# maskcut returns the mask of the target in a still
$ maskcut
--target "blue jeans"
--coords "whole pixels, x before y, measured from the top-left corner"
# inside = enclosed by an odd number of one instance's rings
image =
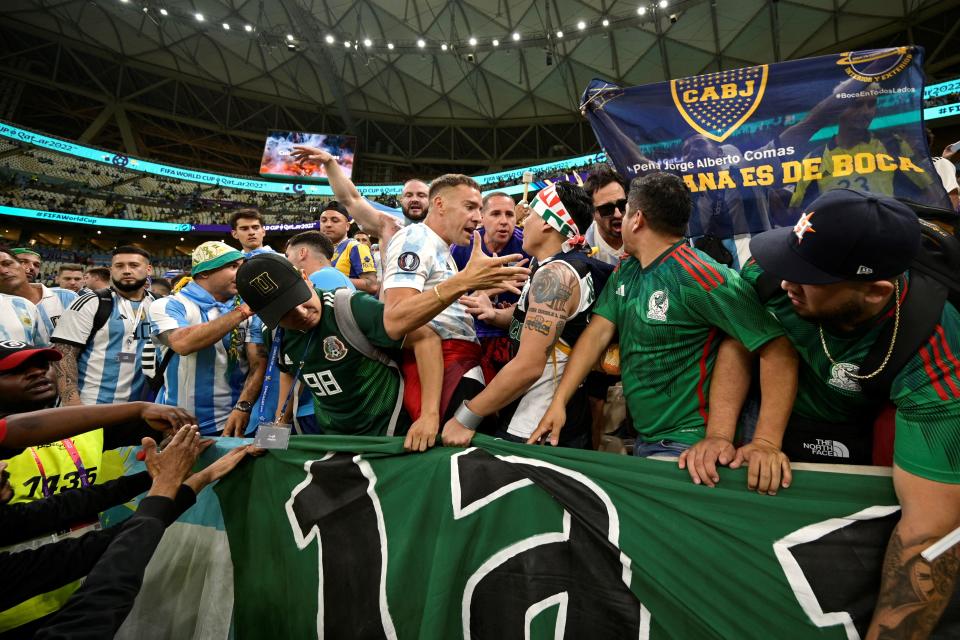
[[[691,445],[667,440],[663,440],[646,442],[638,438],[635,442],[634,446],[633,455],[637,457],[646,457],[654,455],[663,455],[677,457],[684,451],[690,448]]]

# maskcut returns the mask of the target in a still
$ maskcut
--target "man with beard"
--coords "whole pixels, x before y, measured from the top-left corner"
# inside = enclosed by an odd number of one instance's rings
[[[147,279],[152,270],[149,252],[134,246],[123,246],[113,250],[111,262],[111,287],[93,292],[78,299],[65,311],[52,336],[52,342],[63,357],[54,367],[61,400],[64,405],[87,404],[108,404],[141,399],[143,391],[144,379],[142,364],[143,349],[150,341],[148,314],[153,295],[145,290]]]
[[[65,290],[53,290],[42,284],[32,282],[29,275],[34,273],[33,257],[38,255],[31,250],[13,249],[8,252],[0,250],[0,259],[5,255],[15,258],[13,262],[4,261],[5,267],[0,275],[0,293],[24,298],[35,305],[48,335],[52,335],[55,326],[63,312],[78,297],[75,293]]]
[[[873,416],[887,398],[896,408],[892,481],[903,512],[887,547],[878,600],[866,638],[928,638],[951,599],[960,567],[960,546],[955,545],[930,562],[920,553],[960,525],[960,361],[960,314],[950,301],[941,304],[932,333],[910,340],[918,322],[914,312],[932,298],[922,270],[910,270],[921,248],[921,227],[915,212],[897,200],[872,193],[840,188],[829,191],[815,200],[796,225],[761,233],[750,242],[755,261],[745,266],[743,278],[765,288],[766,271],[783,290],[766,301],[766,309],[779,320],[800,357],[799,389],[783,445],[795,461],[870,464]],[[906,363],[893,352],[900,335],[912,353]],[[865,364],[873,353],[887,353],[879,365]]]

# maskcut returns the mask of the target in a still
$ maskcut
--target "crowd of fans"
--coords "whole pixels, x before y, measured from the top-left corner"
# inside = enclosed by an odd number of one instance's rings
[[[485,195],[474,179],[458,174],[405,182],[398,200],[403,219],[375,209],[322,149],[299,146],[295,159],[324,165],[336,200],[316,204],[319,230],[299,233],[281,247],[270,247],[265,228],[273,196],[257,194],[246,200],[226,188],[187,194],[181,185],[141,177],[123,198],[184,197],[199,209],[228,201],[230,237],[196,246],[181,278],[156,278],[161,259],[130,243],[103,254],[35,246],[0,249],[0,495],[4,545],[32,542],[21,551],[0,554],[6,571],[0,630],[14,635],[108,637],[124,619],[163,529],[193,503],[197,492],[257,451],[241,447],[204,471],[189,474],[205,437],[252,435],[263,421],[288,425],[298,434],[402,436],[406,450],[420,453],[436,445],[467,446],[478,432],[516,442],[675,457],[694,483],[715,487],[718,466],[746,467],[748,489],[771,496],[791,486],[791,461],[896,465],[892,476],[904,511],[890,544],[871,629],[921,636],[931,631],[955,588],[960,555],[956,547],[933,561],[919,553],[960,525],[960,473],[955,450],[960,413],[960,313],[944,302],[935,332],[903,360],[886,390],[863,392],[876,374],[858,369],[876,343],[893,351],[901,316],[922,302],[902,292],[922,289],[924,277],[909,270],[921,249],[921,226],[913,210],[891,198],[841,189],[821,194],[796,225],[761,233],[749,243],[754,257],[738,272],[694,248],[685,236],[694,204],[681,178],[655,172],[628,182],[607,166],[596,167],[581,185],[561,180],[520,203],[501,191]],[[119,527],[64,541],[50,535],[148,490],[135,517]],[[95,476],[105,448],[142,441],[148,472],[105,483]],[[74,176],[83,189],[100,189],[99,179],[129,180],[123,171],[108,168],[100,176]],[[896,407],[895,442],[875,414],[881,399]],[[15,178],[6,191],[21,202],[37,190]],[[931,577],[934,589],[908,588],[917,572]],[[160,450],[150,430],[166,432],[168,444]],[[265,384],[267,367],[280,369],[275,384]],[[287,199],[291,216],[306,203]],[[56,287],[42,283],[54,267]],[[118,580],[135,588],[109,591]]]

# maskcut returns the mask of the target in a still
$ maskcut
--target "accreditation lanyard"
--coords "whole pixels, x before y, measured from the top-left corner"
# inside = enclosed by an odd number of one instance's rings
[[[259,407],[258,424],[264,424],[271,421],[266,417],[266,403],[272,384],[283,336],[283,328],[278,328],[274,336],[268,358],[268,362],[264,378],[262,389],[259,400]]]
[[[134,314],[132,303],[127,299],[119,295],[117,296],[120,314],[124,325],[124,332],[123,351],[132,351],[137,337],[139,326],[145,315],[145,308],[146,296],[142,299],[135,315]]]
[[[72,439],[67,438],[61,441],[61,443],[76,467],[78,472],[80,482],[83,487],[88,487],[92,484],[89,480],[88,473],[82,461],[79,453]],[[41,477],[41,481],[42,493],[44,497],[49,497],[54,493],[48,485],[47,478],[43,464],[35,448],[31,447],[30,450],[36,464]]]
[[[280,412],[281,415],[285,415],[288,406],[292,399],[304,365],[314,335],[314,331],[311,331],[296,370],[293,376],[292,383],[284,402]]]

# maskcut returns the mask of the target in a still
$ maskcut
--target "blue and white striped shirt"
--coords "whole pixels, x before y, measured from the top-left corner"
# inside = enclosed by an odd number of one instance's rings
[[[28,300],[19,296],[0,294],[0,341],[16,341],[35,346],[49,346],[49,334],[36,306]]]
[[[46,327],[47,334],[52,336],[55,327],[60,317],[63,313],[77,298],[77,294],[71,291],[62,288],[52,289],[40,284],[41,292],[41,298],[38,304],[36,305],[41,319]]]
[[[61,316],[53,333],[52,341],[74,345],[83,349],[77,358],[80,398],[84,404],[108,404],[139,400],[142,396],[144,381],[141,358],[144,347],[150,339],[150,325],[147,316],[152,298],[148,295],[141,301],[129,301],[112,290],[113,303],[110,315],[106,322],[88,342],[100,301],[95,292],[78,298]]]
[[[231,359],[229,352],[233,331],[229,332],[212,346],[185,356],[173,354],[164,373],[164,385],[157,398],[157,403],[182,407],[197,417],[201,433],[207,435],[222,431],[233,407],[238,400],[249,370],[245,347],[246,343],[263,344],[260,320],[254,317],[243,321],[238,327],[240,334],[240,346],[238,355]],[[154,301],[149,310],[152,336],[156,337],[168,331],[209,322],[232,310],[235,305],[235,298],[223,303],[217,302],[212,295],[195,282],[191,282],[176,294]],[[157,363],[161,362],[169,348],[158,343]]]

